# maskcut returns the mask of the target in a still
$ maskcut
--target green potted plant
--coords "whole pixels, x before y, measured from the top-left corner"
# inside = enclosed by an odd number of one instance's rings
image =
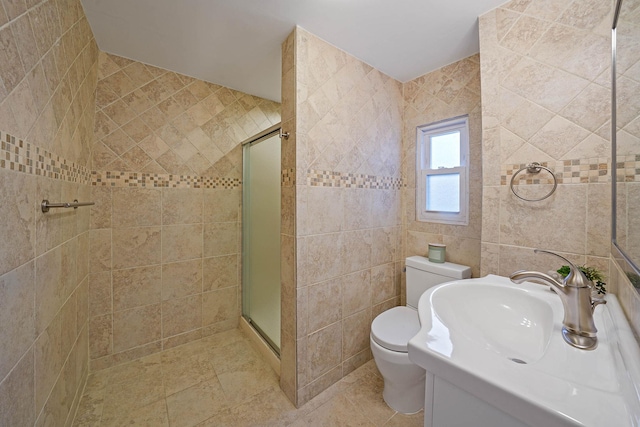
[[[595,289],[597,293],[602,295],[606,294],[606,285],[603,274],[597,268],[593,267],[588,267],[583,265],[578,267],[593,284]],[[556,271],[564,278],[569,274],[570,270],[569,266],[564,265]]]

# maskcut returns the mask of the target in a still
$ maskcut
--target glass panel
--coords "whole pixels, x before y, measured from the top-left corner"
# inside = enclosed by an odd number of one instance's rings
[[[456,213],[460,211],[460,173],[447,174],[427,175],[426,180],[427,195],[426,208],[427,211],[449,212]]]
[[[280,215],[281,163],[280,138],[276,135],[257,143],[245,146],[243,217],[243,313],[260,333],[279,351],[280,343]]]
[[[454,132],[437,135],[430,137],[430,164],[429,168],[433,169],[457,167],[460,166],[460,131],[454,131]]]

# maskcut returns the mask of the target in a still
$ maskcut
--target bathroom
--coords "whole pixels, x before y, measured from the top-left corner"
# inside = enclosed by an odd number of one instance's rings
[[[240,315],[242,141],[280,122],[290,138],[282,140],[281,302],[282,306],[279,385],[286,398],[299,408],[347,384],[342,380],[372,365],[368,331],[375,315],[405,302],[403,266],[405,257],[427,253],[428,243],[445,243],[448,261],[471,266],[473,277],[531,269],[546,271],[553,267],[532,254],[535,247],[561,252],[577,263],[596,266],[606,274],[609,291],[618,295],[636,335],[640,332],[640,298],[611,255],[610,114],[610,25],[613,5],[602,1],[514,0],[479,16],[480,51],[409,81],[399,82],[298,26],[283,40],[281,104],[100,51],[82,4],[77,0],[3,1],[0,12],[1,66],[0,127],[3,154],[0,163],[0,237],[0,320],[4,345],[0,351],[0,425],[71,425],[90,375],[159,355],[236,331]],[[469,222],[465,227],[415,221],[415,127],[466,114],[469,119]],[[521,202],[510,195],[508,182],[515,165],[544,161],[565,178],[552,197],[537,203]],[[42,202],[93,201],[95,206],[40,212]],[[344,406],[364,416],[368,412],[345,397]],[[210,178],[198,188],[180,175]],[[592,179],[588,171],[607,170]],[[222,123],[211,119],[222,113]]]

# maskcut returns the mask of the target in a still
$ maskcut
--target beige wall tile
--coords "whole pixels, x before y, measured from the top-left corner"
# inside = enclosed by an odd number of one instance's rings
[[[205,326],[226,321],[237,318],[238,314],[237,295],[238,291],[236,287],[230,287],[203,293],[202,298],[202,325]]]
[[[161,299],[162,284],[161,280],[162,274],[162,268],[159,266],[150,266],[146,267],[140,267],[122,270],[115,270],[112,272],[113,294],[113,310],[114,312],[147,305],[159,303]]]
[[[308,332],[311,333],[338,321],[342,318],[342,308],[340,304],[336,304],[336,301],[341,301],[342,297],[342,287],[340,279],[335,279],[307,287],[308,309]],[[302,320],[299,315],[298,321]]]
[[[112,289],[111,272],[106,271],[104,272],[96,273],[89,275],[89,294],[88,298],[89,310],[92,316],[100,315],[112,312]]]
[[[213,257],[238,253],[238,224],[234,222],[225,222],[223,223],[212,223],[204,225],[204,257]]]
[[[168,262],[200,258],[203,256],[203,228],[202,224],[195,224],[191,225],[162,226],[162,262]]]
[[[328,372],[339,364],[341,360],[342,350],[342,331],[341,322],[337,322],[308,336],[307,343],[308,365],[310,380],[313,380]]]
[[[343,230],[353,230],[367,228],[371,227],[373,223],[372,211],[373,207],[372,205],[373,201],[371,191],[366,189],[346,189],[343,194],[344,200],[344,211]]]
[[[91,317],[89,321],[89,351],[91,358],[95,359],[104,356],[111,354],[113,351],[113,317],[111,313],[93,317]]]
[[[101,245],[90,245],[88,231],[90,216],[89,208],[79,211],[53,210],[45,215],[39,212],[39,202],[44,199],[56,202],[89,199],[89,185],[45,177],[3,168],[0,172],[0,193],[4,199],[13,201],[0,209],[5,229],[0,227],[1,236],[12,240],[11,251],[1,254],[0,279],[6,310],[12,317],[4,322],[12,343],[0,366],[4,376],[12,369],[0,386],[0,423],[4,425],[40,425],[44,421],[64,425],[78,390],[83,384],[83,377],[77,374],[87,370],[87,345],[81,352],[75,344],[86,322],[88,253]],[[60,18],[56,2],[5,1],[0,16],[4,30],[0,34],[4,47],[3,54],[11,57],[0,68],[4,84],[0,94],[2,117],[1,130],[29,145],[31,153],[44,149],[50,152],[53,159],[88,167],[93,133],[94,90],[96,83],[94,68],[97,58],[95,43],[81,8],[69,4],[75,11]],[[97,270],[110,262],[110,255],[96,249],[97,261],[91,265]],[[33,349],[21,355],[25,350],[25,344]],[[37,423],[36,415],[45,408]]]
[[[11,236],[12,245],[3,245],[0,249],[0,274],[4,274],[25,263],[33,257],[36,236],[35,227],[36,202],[34,198],[35,192],[35,179],[31,176],[0,169],[0,197],[4,200],[10,200],[12,203],[3,203],[0,207],[0,215],[5,219],[0,226],[0,234],[4,236]]]
[[[35,359],[36,411],[39,412],[45,404],[50,392],[54,385],[64,361],[66,355],[62,355],[62,340],[61,321],[60,317],[56,317],[48,326],[38,338],[35,343]]]
[[[11,344],[0,347],[0,377],[4,378],[23,356],[36,338],[34,305],[35,297],[35,267],[34,262],[30,262],[0,277],[0,322],[3,326],[1,333],[2,341]]]
[[[113,351],[117,353],[155,341],[161,340],[161,303],[150,305],[114,313],[113,318]]]
[[[345,318],[342,322],[342,355],[344,361],[369,347],[370,325],[372,320],[370,309],[365,309],[355,314]]]
[[[203,189],[162,189],[162,225],[202,223],[203,201]]]
[[[161,231],[160,227],[136,227],[134,228],[113,229],[112,233],[113,239],[113,269],[120,269],[138,266],[152,265],[160,263],[160,258],[161,250],[160,246],[161,240]]]
[[[203,259],[202,278],[203,276],[202,289],[204,292],[238,285],[239,281],[239,266],[240,260],[238,255],[227,255],[229,256],[212,257]]]
[[[370,306],[372,298],[372,291],[371,274],[370,270],[365,270],[346,275],[341,277],[342,291],[342,299],[341,303],[342,309],[342,318],[349,316]]]
[[[112,191],[113,214],[112,219],[112,228],[118,228],[161,225],[161,190],[134,188],[114,188]]]
[[[90,263],[89,267],[91,273],[95,273],[112,269],[111,268],[112,262],[112,245],[111,236],[112,234],[110,229],[102,229],[98,230],[91,230],[89,235],[90,239],[90,250],[92,255],[90,258]]]
[[[178,298],[203,292],[203,261],[200,259],[193,260],[166,264],[162,264],[162,300]]]
[[[300,257],[300,264],[298,268],[298,287],[305,284],[317,283],[340,275],[342,271],[342,261],[340,257],[336,256],[335,251],[336,247],[341,248],[343,239],[343,233],[332,233],[305,237],[298,239],[298,257]]]
[[[46,329],[50,322],[55,318],[56,314],[64,302],[64,286],[62,280],[62,252],[61,247],[57,247],[36,259],[35,265],[36,275],[36,293],[35,297],[36,329],[36,334],[39,334]]]
[[[395,274],[395,267],[393,263],[389,263],[371,268],[371,301],[374,305],[394,297],[399,293],[396,287]]]
[[[371,265],[371,230],[357,230],[342,233],[343,237],[341,253],[342,257],[343,273],[349,273],[369,268]]]
[[[297,195],[297,207],[298,214],[303,221],[299,223],[297,231],[299,235],[306,235],[336,232],[342,230],[343,204],[342,196],[345,192],[339,188],[311,187],[299,187]]]
[[[586,252],[585,239],[576,237],[586,235],[586,195],[587,187],[583,185],[559,185],[553,196],[534,205],[529,202],[524,202],[518,199],[506,188],[502,188],[502,197],[500,217],[501,224],[500,231],[500,243],[519,246],[538,247],[544,249],[583,254]],[[520,190],[524,197],[537,197],[534,195],[549,190],[548,185],[541,188],[532,188],[530,193],[525,193]],[[548,227],[548,224],[563,224],[559,227]]]
[[[297,305],[297,322],[289,321],[288,325],[296,327],[298,361],[297,374],[298,382],[297,403],[304,402],[330,385],[342,376],[343,351],[334,347],[336,360],[322,361],[313,359],[316,346],[330,345],[321,337],[334,327],[334,318],[342,321],[350,310],[371,309],[370,266],[391,262],[396,255],[397,237],[401,234],[393,228],[400,225],[401,192],[396,190],[307,186],[307,168],[325,173],[364,174],[379,177],[399,177],[401,172],[402,85],[299,28],[291,36],[296,42],[282,45],[293,54],[282,62],[292,64],[285,73],[283,88],[283,111],[289,111],[293,118],[290,129],[295,130],[295,140],[289,139],[291,153],[284,147],[283,161],[296,170],[296,188],[282,194],[295,202],[295,211],[289,210],[284,223],[288,225],[284,232],[291,233],[296,229],[296,264],[286,261],[283,265],[284,274],[295,273],[296,294],[283,292],[283,298],[291,298]],[[313,312],[331,304],[343,312],[325,309],[322,316]],[[363,360],[354,358],[349,366],[360,364]],[[317,297],[323,302],[314,306]],[[334,286],[337,292],[328,292]],[[370,357],[364,351],[362,358]],[[352,286],[346,287],[345,280]]]
[[[396,247],[397,235],[400,232],[398,227],[387,227],[383,228],[379,228],[371,230],[371,238],[372,242],[371,249],[371,265],[375,266],[393,261],[397,253]]]
[[[202,327],[203,297],[202,293],[183,298],[167,300],[162,302],[162,318],[163,336],[169,336],[176,335]]]
[[[29,350],[15,366],[13,370],[0,384],[0,423],[7,426],[14,425],[33,425],[35,421],[35,412],[34,414],[35,400],[34,367],[34,350]]]

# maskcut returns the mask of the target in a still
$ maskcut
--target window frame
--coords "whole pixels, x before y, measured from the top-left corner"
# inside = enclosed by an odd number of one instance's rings
[[[416,148],[416,221],[439,223],[453,225],[468,225],[469,211],[469,176],[468,172],[469,160],[469,139],[468,116],[465,115],[417,127]],[[429,175],[443,175],[446,174],[459,174],[460,179],[459,200],[460,212],[426,211],[427,190],[426,181]],[[430,162],[431,148],[430,142],[432,137],[448,133],[454,131],[460,131],[460,165],[456,167],[444,167],[432,170],[429,166]]]

